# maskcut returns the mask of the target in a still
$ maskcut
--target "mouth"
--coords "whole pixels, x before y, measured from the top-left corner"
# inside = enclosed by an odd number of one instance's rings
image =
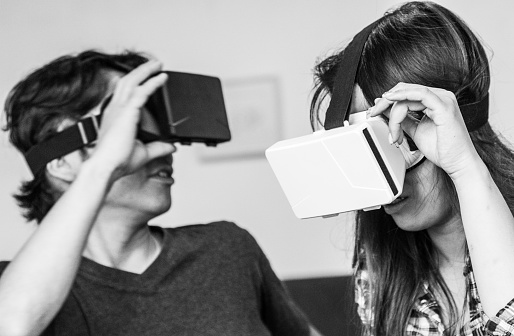
[[[170,185],[174,183],[174,179],[172,178],[173,170],[170,166],[163,166],[161,167],[156,169],[152,171],[149,175],[150,178]]]
[[[172,172],[168,170],[167,170],[164,169],[159,171],[155,174],[153,175],[163,178],[170,178],[172,174]]]
[[[402,202],[406,199],[408,198],[406,197],[398,196],[400,197],[397,197],[394,201],[389,204],[385,205],[386,206],[393,206],[398,204]]]

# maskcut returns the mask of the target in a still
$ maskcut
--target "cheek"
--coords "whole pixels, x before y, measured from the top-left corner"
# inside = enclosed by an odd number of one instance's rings
[[[441,221],[452,212],[452,206],[448,196],[449,195],[442,177],[436,166],[428,162],[423,164],[417,169],[413,171],[406,177],[406,181],[412,189],[413,205],[412,209],[415,216],[431,225]]]
[[[122,177],[113,183],[109,194],[113,196],[116,195],[116,197],[126,198],[135,193],[142,188],[143,180],[137,173]]]
[[[430,194],[437,191],[439,183],[439,175],[437,169],[437,167],[427,160],[413,170],[407,173],[405,178],[405,182],[417,195],[421,196]]]

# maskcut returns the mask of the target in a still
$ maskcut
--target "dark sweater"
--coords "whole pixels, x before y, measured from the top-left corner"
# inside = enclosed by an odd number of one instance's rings
[[[43,335],[132,335],[136,336],[147,335],[283,335],[300,336],[309,334],[308,324],[304,316],[293,303],[271,268],[269,262],[252,236],[246,231],[231,223],[221,222],[204,225],[196,225],[173,228],[150,227],[164,235],[163,251],[144,273],[136,274],[103,266],[84,257],[70,294],[61,310]],[[8,263],[2,261],[0,268],[0,274]]]

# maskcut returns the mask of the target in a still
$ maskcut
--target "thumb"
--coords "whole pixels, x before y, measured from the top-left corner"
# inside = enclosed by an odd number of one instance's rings
[[[176,152],[177,149],[173,144],[159,141],[155,141],[157,142],[152,142],[145,145],[147,153],[147,158],[149,161],[156,158],[166,156]]]

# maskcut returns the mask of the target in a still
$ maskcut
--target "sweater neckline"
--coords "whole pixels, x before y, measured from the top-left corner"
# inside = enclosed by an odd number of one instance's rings
[[[173,254],[173,244],[171,244],[172,236],[172,230],[166,230],[157,226],[150,226],[150,230],[155,233],[160,234],[163,238],[162,248],[159,254],[146,270],[139,274],[110,267],[100,264],[91,259],[83,256],[77,277],[84,277],[93,282],[99,282],[108,286],[122,287],[130,287],[134,286],[140,289],[155,284],[170,268],[168,255]],[[165,267],[166,263],[169,264]]]

